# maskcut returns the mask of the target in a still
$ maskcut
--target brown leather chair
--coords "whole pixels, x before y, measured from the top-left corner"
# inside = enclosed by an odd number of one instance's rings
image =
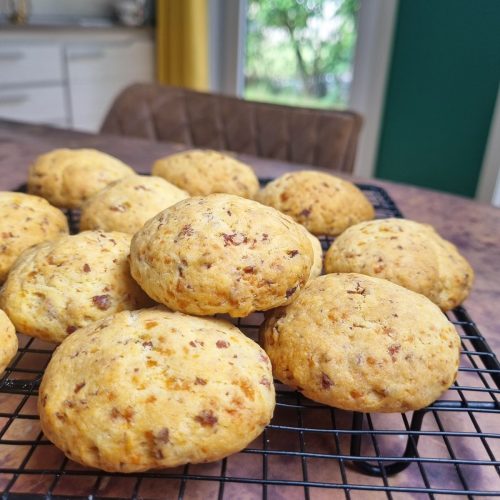
[[[126,89],[116,98],[101,128],[101,132],[120,135],[147,138],[152,140],[183,143],[195,147],[218,149],[250,154],[257,156],[324,167],[343,172],[352,172],[358,138],[362,121],[361,116],[351,111],[323,110],[293,107],[248,101],[233,97],[198,92],[186,89],[154,84],[134,84]]]

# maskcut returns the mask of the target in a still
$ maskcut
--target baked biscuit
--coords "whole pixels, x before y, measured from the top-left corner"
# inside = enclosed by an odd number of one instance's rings
[[[91,149],[57,149],[38,157],[29,169],[28,184],[29,193],[41,196],[57,207],[72,208],[79,208],[85,200],[111,183],[133,173],[133,169],[128,166],[121,161],[103,152]]]
[[[310,272],[309,279],[312,279],[320,275],[321,275],[323,267],[323,253],[322,246],[320,240],[304,228],[304,231],[307,235],[311,244],[313,252],[313,263]]]
[[[18,349],[18,341],[14,326],[5,313],[0,309],[0,375],[2,374],[16,354]]]
[[[363,221],[373,219],[374,215],[374,210],[371,204],[361,191],[353,184],[349,182],[328,174],[316,171],[300,171],[285,174],[266,185],[256,196],[257,201],[275,208],[290,216],[296,221],[305,226],[311,233],[319,235],[338,235],[348,227]]]
[[[172,467],[183,464],[215,461],[242,449],[260,434],[272,418],[275,402],[275,395],[270,362],[264,351],[234,326],[224,320],[193,317],[159,308],[120,312],[74,333],[55,352],[45,372],[38,401],[41,426],[46,436],[70,458],[84,465],[117,472],[136,472],[154,468]]]
[[[132,275],[150,297],[172,309],[190,314],[203,315],[227,313],[235,317],[245,316],[257,310],[267,310],[290,302],[308,279],[313,260],[313,253],[309,239],[301,228],[290,218],[271,208],[250,200],[227,194],[214,194],[206,197],[197,197],[186,199],[167,209],[148,221],[133,237],[130,257]]]
[[[50,205],[45,199],[21,193],[9,192],[0,192],[0,284],[6,279],[9,270],[19,255],[26,249],[41,242],[53,239],[68,233],[68,224],[65,215],[58,209]]]
[[[460,304],[467,296],[472,285],[474,273],[467,261],[460,255],[455,246],[440,237],[431,226],[404,219],[382,219],[359,224],[350,228],[337,238],[328,251],[325,257],[325,268],[327,272],[355,272],[386,279],[426,296],[444,310],[448,310]]]
[[[139,230],[147,220],[168,207],[189,196],[186,192],[178,188],[162,178],[154,176],[130,175],[103,189],[86,201],[83,206],[80,223],[80,230],[99,229],[106,231],[119,231],[133,234]]]
[[[438,307],[425,297],[388,281],[363,275],[361,274],[327,274],[310,281],[292,304],[272,312],[261,330],[265,350],[271,359],[275,377],[298,390],[311,399],[341,409],[362,412],[403,412],[420,409],[432,403],[454,382],[458,371],[460,341],[455,329]]]
[[[135,309],[151,303],[130,275],[128,258],[131,236],[127,234],[116,232],[87,231],[73,236],[66,236],[50,242],[45,242],[23,252],[14,265],[0,293],[0,308],[4,309],[19,332],[53,342],[60,342],[77,329],[113,313],[126,309]]]
[[[251,167],[226,154],[211,150],[190,150],[162,158],[155,162],[152,169],[152,174],[159,176],[185,190],[193,196],[206,195],[214,193],[226,193],[238,195],[245,198],[253,198],[259,188],[259,182]]]

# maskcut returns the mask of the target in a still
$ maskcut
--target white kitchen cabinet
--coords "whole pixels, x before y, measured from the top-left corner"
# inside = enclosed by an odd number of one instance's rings
[[[35,123],[45,123],[94,132],[98,130],[112,102],[119,92],[132,83],[154,81],[154,49],[152,33],[150,29],[128,29],[124,28],[61,30],[19,28],[0,33],[0,117]]]
[[[59,44],[46,44],[41,46],[20,43],[18,44],[0,44],[0,85],[51,82],[59,82],[63,79],[62,48]]]
[[[66,50],[68,65],[68,75],[71,82],[95,82],[100,80],[115,81],[119,78],[131,79],[141,75],[152,77],[153,63],[153,53],[151,41],[130,40],[122,42],[100,42],[68,44]]]
[[[72,44],[67,46],[66,51],[70,97],[73,121],[77,124],[79,129],[91,131],[95,130],[95,124],[101,124],[108,109],[115,96],[121,92],[127,86],[138,81],[153,81],[153,56],[152,43],[145,41],[126,41],[121,43],[99,43]]]
[[[107,81],[83,83],[76,83],[71,85],[71,105],[73,122],[78,125],[74,128],[87,131],[95,131],[100,127],[109,108],[115,96],[129,84],[138,80],[135,79],[127,81]]]
[[[22,88],[24,87],[6,89],[0,87],[0,116],[4,118],[34,123],[47,123],[57,125],[67,125],[69,124],[65,102],[65,93],[62,85],[51,86],[36,88]]]

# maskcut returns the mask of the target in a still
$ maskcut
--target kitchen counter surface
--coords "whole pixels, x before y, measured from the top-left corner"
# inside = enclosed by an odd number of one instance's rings
[[[465,198],[413,187],[375,180],[364,181],[384,187],[406,217],[434,225],[441,235],[455,243],[470,262],[475,270],[476,278],[472,293],[464,305],[493,349],[500,353],[500,334],[498,327],[500,320],[500,210]],[[0,190],[12,190],[25,182],[29,165],[37,155],[58,147],[88,147],[100,149],[116,156],[132,166],[140,173],[149,172],[153,161],[159,157],[184,149],[182,145],[166,143],[154,143],[143,140],[82,133],[48,127],[0,121]],[[288,171],[300,169],[305,167],[275,160],[268,160],[242,155],[237,155],[252,166],[259,177],[274,177]],[[486,467],[487,471],[469,479],[476,488],[500,490],[499,477],[491,473],[493,467]],[[287,489],[277,487],[268,491],[269,498],[303,498],[304,492],[303,488]],[[386,498],[385,493],[353,491],[352,498]],[[206,481],[207,490],[200,489],[186,498],[201,498],[214,490],[214,482]],[[314,458],[308,462],[315,480],[327,480],[327,470],[313,469]],[[258,498],[262,490],[241,487],[240,493],[246,498]],[[396,484],[414,484],[410,470],[397,476]],[[498,421],[493,419],[495,415],[487,415],[481,423],[493,431],[498,428]],[[330,491],[312,488],[311,498],[332,498]],[[158,482],[158,487],[151,490],[152,498],[166,493]],[[6,404],[6,395],[0,394],[0,439],[2,420],[2,404]],[[438,464],[427,466],[434,474],[447,474],[446,470],[440,471]],[[244,467],[256,467],[248,455],[242,454],[246,459]],[[367,484],[380,484],[368,476],[362,476]],[[2,463],[2,445],[0,445],[0,470]],[[0,490],[5,475],[0,473]],[[235,491],[232,483],[226,492]],[[396,498],[410,498],[401,493]],[[119,489],[116,485],[116,494],[120,496]],[[81,490],[77,490],[83,495],[88,494]],[[282,462],[285,471],[287,462]],[[106,481],[115,481],[108,477]],[[259,493],[253,496],[252,491]]]
[[[120,24],[115,20],[111,18],[105,18],[89,17],[85,18],[77,17],[56,17],[46,16],[30,17],[26,23],[20,24],[13,24],[4,16],[0,16],[0,31],[14,33],[23,33],[35,31],[43,32],[66,30],[70,31],[81,30],[110,30],[125,31],[129,30],[134,31],[152,31],[152,25],[143,25],[135,27],[127,26]]]

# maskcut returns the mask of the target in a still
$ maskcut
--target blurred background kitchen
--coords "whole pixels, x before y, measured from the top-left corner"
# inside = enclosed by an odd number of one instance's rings
[[[500,0],[437,0],[156,0],[0,0],[0,118],[97,132],[115,97],[133,82],[153,82],[242,97],[249,100],[315,108],[356,110],[364,117],[354,168],[356,176],[381,178],[458,194],[500,206]]]

